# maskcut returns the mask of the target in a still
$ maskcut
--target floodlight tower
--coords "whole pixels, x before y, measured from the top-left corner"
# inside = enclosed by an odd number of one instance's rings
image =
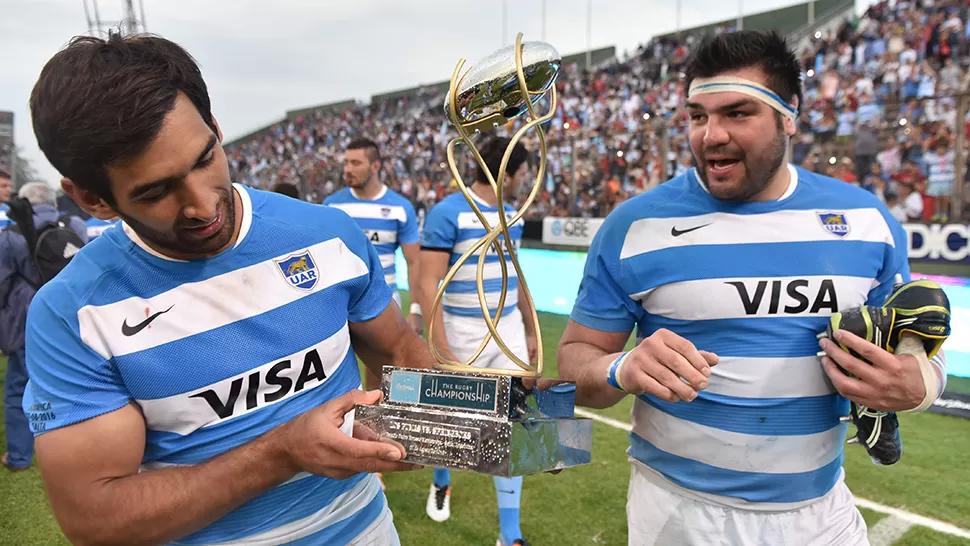
[[[115,28],[126,34],[134,34],[146,32],[147,28],[145,21],[144,0],[122,0],[122,18],[118,20],[108,20],[102,19],[98,0],[83,0],[85,12],[87,18],[89,33],[93,35],[106,35],[109,30]]]

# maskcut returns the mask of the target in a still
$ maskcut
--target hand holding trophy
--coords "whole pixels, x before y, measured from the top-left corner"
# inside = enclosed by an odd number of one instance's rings
[[[381,436],[401,443],[408,454],[404,462],[510,477],[552,471],[591,462],[592,420],[574,418],[575,391],[544,391],[539,388],[543,365],[541,333],[534,306],[529,306],[538,341],[538,357],[535,367],[521,360],[504,342],[496,329],[505,305],[509,276],[505,259],[500,259],[502,283],[497,309],[491,315],[483,282],[484,261],[490,248],[500,256],[507,255],[514,268],[526,298],[532,300],[513,245],[501,243],[511,240],[508,228],[520,220],[537,195],[545,172],[547,151],[542,125],[553,117],[556,105],[555,82],[562,59],[551,45],[541,42],[523,43],[519,33],[513,46],[500,49],[461,74],[465,59],[460,60],[453,73],[445,105],[446,115],[459,134],[447,147],[448,163],[459,188],[487,233],[464,252],[445,277],[435,297],[431,316],[435,316],[446,288],[462,265],[477,255],[476,288],[487,330],[477,350],[464,363],[443,357],[432,341],[430,350],[437,362],[432,370],[384,367],[382,381],[384,402],[377,406],[356,406],[356,421]],[[536,183],[521,209],[508,218],[503,206],[498,206],[498,225],[490,225],[460,175],[455,159],[455,148],[460,142],[466,145],[483,169],[500,205],[503,201],[503,184],[511,151],[528,130],[536,129],[540,150]],[[490,171],[471,139],[526,113],[530,119],[511,137],[496,178]],[[473,365],[491,340],[519,369],[478,368]],[[544,95],[549,97],[549,111],[540,117],[533,107]],[[429,340],[433,339],[433,321],[429,330]]]

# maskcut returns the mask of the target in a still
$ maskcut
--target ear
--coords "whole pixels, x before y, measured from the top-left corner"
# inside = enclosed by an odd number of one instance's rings
[[[794,121],[787,117],[784,117],[784,127],[786,135],[790,137],[794,136],[796,129],[796,125]],[[800,113],[799,108],[800,106],[797,94],[791,97],[790,104],[795,107],[796,115],[796,121]]]
[[[69,195],[81,208],[91,215],[102,220],[112,220],[117,218],[117,214],[103,199],[92,192],[84,189],[76,185],[69,178],[62,178],[61,183],[61,187],[65,194]]]

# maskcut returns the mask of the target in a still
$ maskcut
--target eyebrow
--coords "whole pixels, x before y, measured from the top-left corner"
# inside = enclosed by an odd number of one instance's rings
[[[751,99],[743,99],[715,108],[714,111],[721,112],[729,111],[748,106],[754,106],[758,101]],[[686,103],[687,108],[691,109],[704,111],[705,109],[700,103],[693,102]]]
[[[129,199],[136,200],[140,195],[145,193],[156,187],[167,185],[180,180],[184,176],[173,176],[138,185],[129,192]],[[206,145],[198,156],[196,160],[193,164],[193,167],[201,163],[214,147],[217,142],[216,135],[210,135]]]

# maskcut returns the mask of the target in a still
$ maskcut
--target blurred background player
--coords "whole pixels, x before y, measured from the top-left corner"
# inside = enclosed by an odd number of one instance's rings
[[[385,280],[392,289],[394,301],[401,305],[400,294],[397,287],[395,261],[396,251],[400,247],[407,264],[409,289],[411,302],[408,322],[417,333],[422,331],[421,300],[418,296],[419,246],[419,234],[416,215],[412,203],[382,183],[380,177],[382,162],[377,145],[372,140],[358,139],[349,143],[345,151],[343,171],[346,187],[327,198],[324,204],[339,208],[354,218],[377,250],[384,270]],[[380,376],[369,369],[366,374],[365,385],[368,390],[380,389]]]
[[[33,453],[33,436],[22,407],[22,401],[28,378],[24,348],[25,342],[25,331],[28,308],[38,288],[43,284],[24,235],[22,226],[15,222],[0,232],[0,349],[8,358],[4,389],[4,421],[7,444],[6,451],[0,458],[0,463],[13,471],[25,470],[30,466]],[[52,224],[60,220],[76,232],[81,245],[87,241],[85,225],[81,218],[61,216],[56,207],[54,190],[44,182],[25,183],[18,195],[30,205],[23,212],[25,216],[30,215],[32,209],[33,241],[43,226]]]
[[[7,202],[10,198],[12,190],[12,182],[10,174],[0,169],[0,230],[8,226],[10,222],[7,216],[9,209]]]
[[[430,312],[440,282],[460,256],[487,233],[461,192],[455,192],[430,209],[424,225],[421,246],[421,292],[424,297],[424,308]],[[443,294],[437,317],[426,317],[426,321],[436,320],[434,343],[443,356],[463,362],[475,352],[488,330],[478,300],[476,281],[477,258],[471,258],[461,268]],[[505,305],[497,329],[510,350],[522,361],[535,362],[537,348],[534,324],[522,318],[530,316],[529,303],[517,281],[515,269],[506,253],[500,258],[490,246],[483,276],[490,316],[495,316],[501,288],[500,260],[506,260],[509,277]],[[494,477],[498,502],[501,546],[527,545],[520,528],[519,519],[522,477],[510,478]],[[446,469],[435,469],[426,509],[430,519],[441,522],[450,518],[450,472]],[[493,229],[498,223],[498,205],[495,194],[480,166],[469,191]],[[529,173],[529,152],[518,142],[510,155],[505,182],[505,195],[514,196],[520,183]],[[474,365],[487,368],[519,369],[499,348],[495,341],[490,341]],[[503,155],[510,141],[506,138],[494,138],[479,151],[496,181]],[[498,240],[505,249],[510,243],[517,249],[522,238],[523,224],[521,220],[508,229],[513,241]],[[512,205],[504,204],[508,217],[516,212]]]
[[[896,356],[851,334],[838,337],[847,347],[870,357],[866,364],[824,340],[825,356],[819,364],[817,334],[824,330],[832,313],[866,304],[882,306],[897,276],[909,281],[906,232],[873,193],[790,165],[786,157],[801,99],[800,67],[784,41],[777,34],[742,31],[705,39],[686,66],[689,136],[695,167],[653,190],[624,203],[609,215],[592,243],[576,302],[558,351],[561,377],[577,381],[577,403],[599,408],[612,406],[629,393],[635,395],[629,453],[633,464],[627,508],[630,545],[789,544],[868,545],[866,526],[843,479],[842,462],[849,400],[882,411],[910,410],[939,395],[939,390],[925,390],[919,362],[913,355]],[[622,352],[634,325],[641,341],[631,352]],[[861,378],[852,380],[832,365],[832,359]]]

